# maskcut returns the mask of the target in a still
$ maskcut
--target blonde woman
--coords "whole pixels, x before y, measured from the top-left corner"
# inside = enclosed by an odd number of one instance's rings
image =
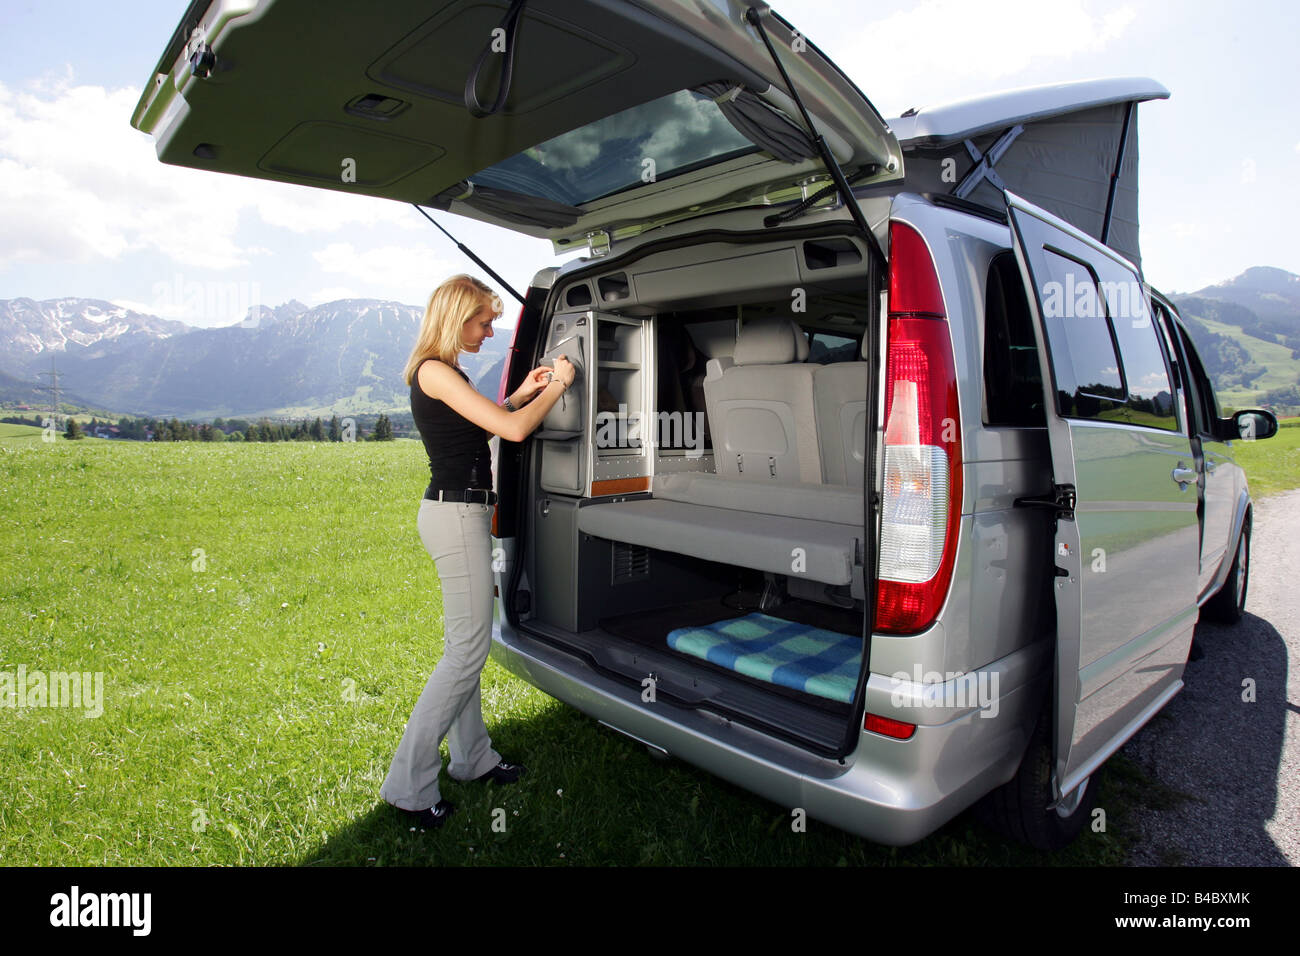
[[[415,705],[380,791],[381,798],[425,827],[440,827],[455,807],[439,796],[440,744],[445,735],[450,751],[449,775],[455,779],[513,783],[525,772],[522,766],[506,763],[493,748],[481,714],[480,675],[490,649],[494,583],[491,570],[490,519],[493,503],[489,433],[517,443],[533,432],[553,405],[573,382],[575,369],[565,357],[531,371],[501,408],[477,392],[457,363],[460,351],[477,353],[500,312],[500,302],[482,281],[460,274],[442,283],[432,294],[403,376],[410,387],[412,414],[428,455],[431,479],[419,507],[417,522],[420,538],[435,563],[441,586],[444,614],[444,652]]]

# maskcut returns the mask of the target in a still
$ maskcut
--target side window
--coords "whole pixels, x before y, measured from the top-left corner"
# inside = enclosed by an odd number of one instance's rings
[[[1195,387],[1191,384],[1188,360],[1182,347],[1174,321],[1167,307],[1155,299],[1149,299],[1148,304],[1152,310],[1163,347],[1168,358],[1176,396],[1175,409],[1183,423],[1183,430],[1191,434],[1196,434],[1201,415],[1198,405],[1199,399]],[[1182,406],[1178,405],[1177,395],[1182,397]]]
[[[1066,417],[1097,419],[1178,431],[1170,373],[1144,293],[1132,272],[1107,258],[1098,257],[1094,267],[1047,248],[1043,253],[1051,276],[1043,291],[1043,308],[1061,412]]]
[[[1044,395],[1038,353],[1026,291],[1013,253],[1004,253],[995,257],[990,264],[985,299],[984,372],[985,422],[992,426],[1041,426],[1045,424]]]
[[[1115,410],[1122,407],[1125,391],[1115,344],[1096,276],[1088,265],[1050,249],[1043,249],[1048,276],[1041,289],[1043,314],[1056,384],[1060,412],[1064,417],[1085,418],[1110,418]]]
[[[1215,421],[1221,414],[1213,388],[1192,342],[1185,330],[1178,325],[1178,333],[1183,351],[1187,361],[1189,382],[1194,392],[1194,401],[1197,432],[1201,435],[1215,440]]]
[[[1098,264],[1103,273],[1101,286],[1119,348],[1127,391],[1125,414],[1113,416],[1119,420],[1174,431],[1178,430],[1170,372],[1144,292],[1132,272],[1112,262]]]

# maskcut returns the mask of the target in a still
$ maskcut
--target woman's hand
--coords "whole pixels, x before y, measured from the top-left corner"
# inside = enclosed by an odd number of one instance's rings
[[[516,391],[511,397],[511,403],[517,407],[521,407],[529,402],[540,392],[544,389],[549,382],[553,368],[546,366],[539,366],[528,373],[524,380]]]
[[[565,355],[561,355],[554,360],[553,376],[555,380],[560,382],[566,389],[573,384],[576,374],[576,369]]]

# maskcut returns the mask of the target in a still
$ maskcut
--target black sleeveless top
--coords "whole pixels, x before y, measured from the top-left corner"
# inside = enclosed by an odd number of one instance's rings
[[[487,431],[468,420],[442,401],[431,398],[418,386],[418,367],[412,379],[410,396],[412,416],[422,438],[429,461],[431,480],[426,492],[433,490],[492,489],[491,461]],[[458,373],[469,382],[464,372],[456,368]]]

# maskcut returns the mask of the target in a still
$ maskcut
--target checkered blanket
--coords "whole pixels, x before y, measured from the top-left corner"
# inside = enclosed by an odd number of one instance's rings
[[[783,620],[758,612],[739,618],[718,622],[711,625],[675,629],[666,638],[670,647],[748,676],[818,696],[847,703],[851,702],[860,670],[862,643],[860,638]]]

